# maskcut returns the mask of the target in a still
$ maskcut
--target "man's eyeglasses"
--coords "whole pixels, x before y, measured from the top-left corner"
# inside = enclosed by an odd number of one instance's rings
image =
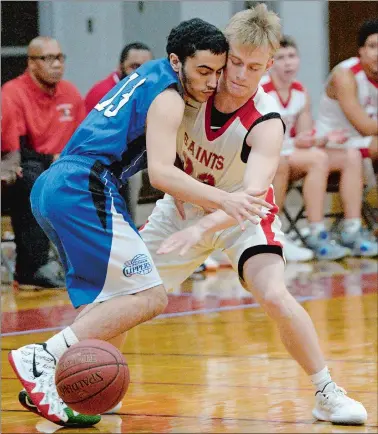
[[[51,65],[52,64],[53,64],[55,60],[57,60],[61,63],[64,63],[66,56],[65,54],[59,53],[61,54],[54,55],[36,56],[29,56],[30,59],[37,60],[41,60]]]

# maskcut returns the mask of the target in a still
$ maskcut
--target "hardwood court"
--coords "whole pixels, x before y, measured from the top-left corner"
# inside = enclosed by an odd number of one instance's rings
[[[287,282],[293,294],[299,298],[314,320],[334,379],[355,398],[363,402],[369,413],[367,424],[361,427],[345,427],[315,421],[311,414],[314,392],[304,373],[287,354],[272,323],[239,284],[235,274],[230,269],[208,274],[204,279],[190,280],[172,294],[166,314],[131,331],[123,352],[129,364],[132,382],[119,415],[105,416],[99,424],[82,432],[121,433],[177,433],[182,432],[221,433],[284,433],[377,433],[377,261],[349,259],[343,263],[289,264],[287,268]],[[70,323],[75,314],[65,292],[51,291],[15,294],[5,287],[2,293],[2,433],[52,433],[62,428],[23,410],[17,400],[20,384],[11,370],[7,360],[7,351],[30,342],[42,342],[52,335],[54,330]],[[67,433],[79,432],[72,429],[63,429]]]

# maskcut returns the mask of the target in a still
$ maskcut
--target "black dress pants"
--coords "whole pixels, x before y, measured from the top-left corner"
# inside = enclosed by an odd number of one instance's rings
[[[27,283],[41,266],[45,265],[48,261],[49,251],[49,240],[35,219],[31,211],[30,194],[33,186],[38,177],[52,164],[53,159],[53,155],[47,155],[30,153],[32,156],[22,156],[22,177],[17,179],[16,183],[10,187],[11,195],[10,204],[10,214],[15,237],[16,251],[16,279],[21,283]]]

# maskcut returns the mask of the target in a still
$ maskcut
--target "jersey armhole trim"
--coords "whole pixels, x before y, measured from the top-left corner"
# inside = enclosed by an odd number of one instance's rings
[[[251,148],[247,143],[247,140],[248,136],[253,128],[257,125],[267,120],[274,119],[280,119],[282,123],[284,131],[284,135],[286,131],[286,126],[279,113],[277,112],[271,112],[262,116],[255,121],[248,130],[247,134],[245,136],[241,152],[240,157],[243,163],[247,163]]]

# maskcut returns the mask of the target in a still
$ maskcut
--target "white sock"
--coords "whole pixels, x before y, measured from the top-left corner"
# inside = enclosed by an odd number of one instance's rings
[[[313,375],[310,375],[310,379],[313,384],[315,387],[316,391],[323,391],[323,390],[327,384],[332,382],[332,379],[329,371],[327,366],[325,366],[322,370],[317,373]]]
[[[46,341],[47,346],[47,350],[55,357],[56,361],[58,361],[65,351],[71,346],[79,342],[76,336],[70,327],[68,327],[63,330]]]
[[[361,218],[354,218],[352,219],[344,219],[343,228],[345,232],[350,233],[354,233],[358,231],[361,227]]]
[[[309,223],[310,231],[311,231],[311,235],[316,236],[318,236],[320,232],[321,232],[326,230],[325,226],[324,221],[320,222],[314,223]]]

